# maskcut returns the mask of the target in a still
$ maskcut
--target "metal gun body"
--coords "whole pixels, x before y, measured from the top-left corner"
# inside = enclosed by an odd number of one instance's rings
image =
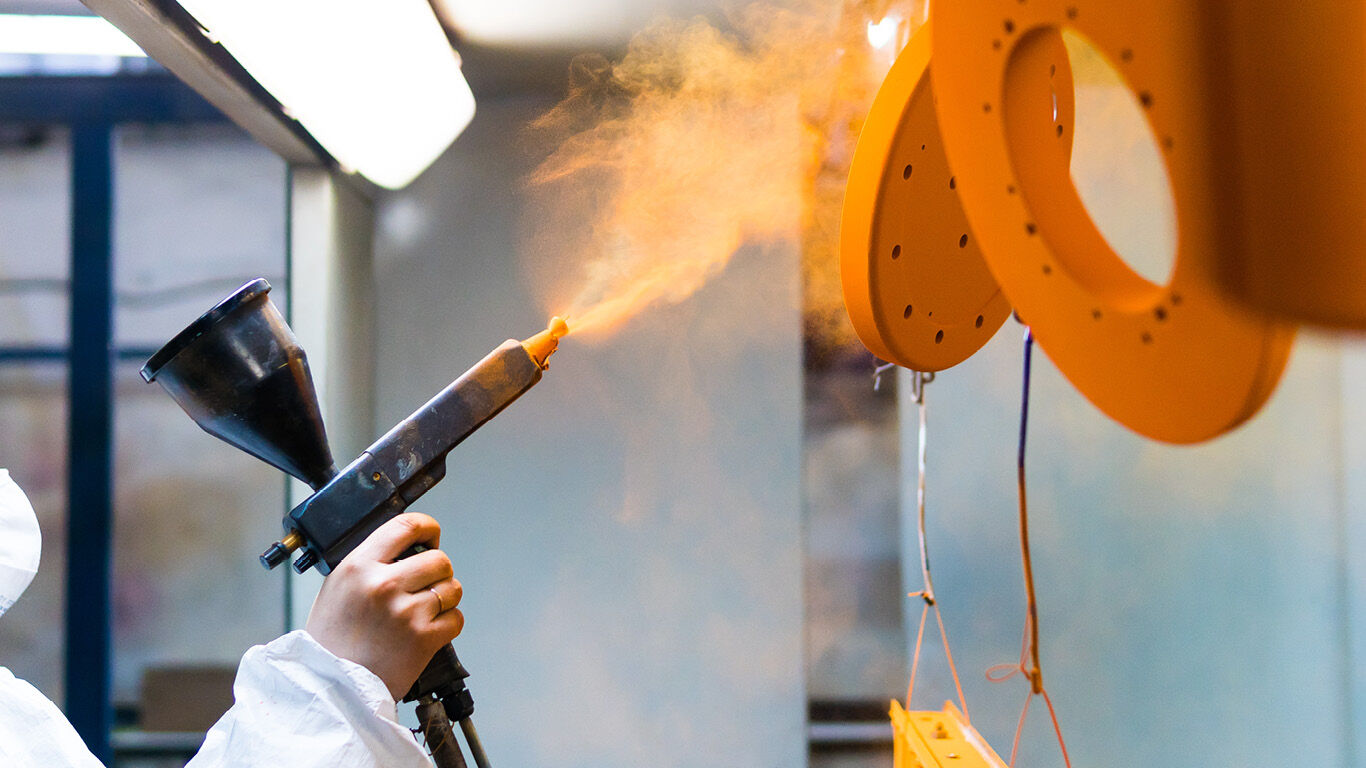
[[[393,427],[327,483],[285,516],[284,527],[301,535],[303,552],[294,566],[301,573],[314,566],[327,575],[351,551],[383,523],[402,512],[445,477],[447,453],[539,381],[544,370],[520,342],[509,339],[404,420]]]

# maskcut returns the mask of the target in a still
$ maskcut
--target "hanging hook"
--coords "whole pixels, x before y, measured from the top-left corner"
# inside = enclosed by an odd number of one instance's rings
[[[913,402],[917,404],[923,403],[924,397],[924,387],[935,380],[935,373],[931,372],[928,373],[916,371],[912,371],[913,375],[912,382],[912,394]]]
[[[875,365],[874,372],[874,392],[880,391],[880,387],[882,379],[882,375],[886,372],[896,367],[896,363],[883,363],[879,365]]]

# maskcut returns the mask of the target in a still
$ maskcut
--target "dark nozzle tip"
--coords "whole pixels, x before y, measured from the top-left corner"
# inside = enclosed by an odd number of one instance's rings
[[[260,561],[264,568],[268,570],[272,570],[280,565],[288,559],[290,552],[282,543],[276,542],[259,557]]]

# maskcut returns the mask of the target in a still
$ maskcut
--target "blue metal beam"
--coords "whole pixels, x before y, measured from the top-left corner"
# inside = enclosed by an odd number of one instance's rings
[[[75,124],[72,129],[72,194],[71,339],[69,353],[69,411],[65,687],[65,713],[93,754],[108,765],[112,757],[111,548],[113,523],[112,424],[113,398],[113,294],[112,239],[113,151],[111,123]]]
[[[25,346],[2,346],[0,350],[0,364],[19,363],[67,362],[71,353],[69,347]],[[156,352],[157,348],[130,347],[116,349],[113,354],[120,362],[143,362]]]
[[[225,121],[226,117],[196,92],[169,74],[86,76],[34,76],[0,77],[0,122],[52,124],[96,123],[172,123]]]

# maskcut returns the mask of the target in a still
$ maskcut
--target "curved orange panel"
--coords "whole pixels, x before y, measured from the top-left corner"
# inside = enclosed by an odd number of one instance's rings
[[[1366,2],[1271,3],[1265,0],[1226,0],[1218,5],[1220,32],[1207,39],[1206,57],[1214,71],[1234,73],[1213,90],[1209,114],[1222,139],[1214,145],[1219,166],[1232,170],[1214,190],[1221,195],[1218,211],[1228,219],[1225,231],[1237,238],[1213,253],[1216,282],[1226,293],[1259,313],[1331,327],[1366,329]]]
[[[1175,0],[1152,0],[1138,4],[1116,0],[958,0],[936,8],[934,71],[938,113],[967,212],[993,274],[1043,348],[1074,385],[1103,412],[1144,436],[1186,444],[1216,437],[1254,415],[1273,391],[1289,355],[1294,329],[1247,315],[1224,299],[1212,286],[1207,256],[1228,242],[1220,226],[1218,185],[1225,183],[1214,160],[1221,138],[1206,119],[1217,83],[1197,53],[1209,29],[1206,4]],[[1114,63],[1135,91],[1164,154],[1178,218],[1177,256],[1169,284],[1161,287],[1138,276],[1115,254],[1091,220],[1060,156],[1069,125],[1040,126],[1036,103],[1060,88],[1050,58],[1064,25],[1078,30]]]
[[[841,228],[841,272],[846,306],[860,339],[878,357],[917,371],[939,371],[965,360],[986,343],[1011,313],[1010,305],[991,275],[959,199],[958,182],[948,165],[936,115],[930,76],[930,35],[928,26],[921,29],[901,53],[878,92],[860,136],[847,185]],[[1058,119],[1070,128],[1074,110],[1065,48],[1059,42],[1053,54],[1068,85],[1057,105]],[[1037,106],[1050,111],[1039,123],[1045,128],[1053,126],[1051,97]]]

